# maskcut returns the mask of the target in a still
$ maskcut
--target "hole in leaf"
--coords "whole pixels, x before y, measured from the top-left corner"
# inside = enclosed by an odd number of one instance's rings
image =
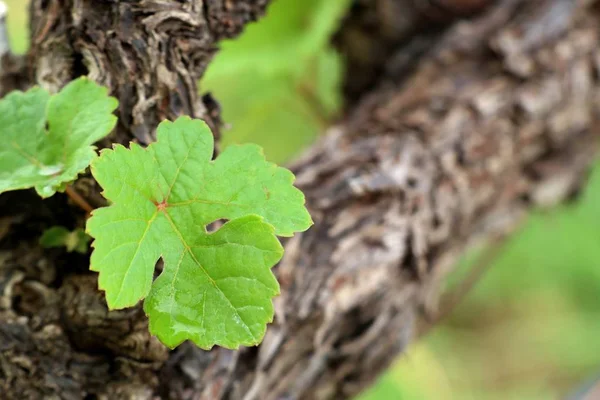
[[[162,258],[160,258],[156,263],[153,275],[153,282],[157,279],[162,272],[164,268],[164,263]]]
[[[220,219],[216,221],[208,225],[207,224],[206,230],[208,233],[212,233],[216,231],[222,227],[227,221],[228,223],[228,219]]]
[[[75,53],[73,60],[73,75],[78,77],[81,76],[86,76],[89,72],[89,71],[85,64],[84,59],[82,54]]]

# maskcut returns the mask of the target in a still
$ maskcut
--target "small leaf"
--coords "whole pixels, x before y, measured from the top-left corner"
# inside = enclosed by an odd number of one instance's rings
[[[51,96],[42,88],[33,88],[26,92],[17,91],[10,93],[0,101],[0,134],[3,138],[0,142],[0,193],[7,191],[34,187],[40,196],[49,197],[62,188],[63,184],[74,180],[89,164],[96,155],[92,144],[109,134],[115,125],[117,119],[112,113],[118,105],[117,100],[107,95],[107,89],[86,78],[80,78],[68,84],[58,94]]]
[[[312,222],[305,207],[303,194],[293,186],[293,173],[266,161],[260,148],[253,145],[231,146],[213,161],[213,134],[204,122],[183,117],[174,122],[162,122],[157,129],[157,141],[144,149],[132,142],[129,149],[118,145],[112,150],[103,150],[100,157],[92,162],[92,173],[104,190],[104,196],[114,204],[94,211],[87,225],[88,232],[95,238],[91,260],[91,269],[100,273],[98,286],[105,291],[109,308],[116,309],[132,306],[147,295],[144,308],[150,319],[150,331],[171,349],[188,338],[206,350],[216,344],[229,348],[259,344],[273,315],[272,297],[278,294],[279,286],[270,269],[282,256],[283,250],[275,235],[290,236],[295,232],[308,229]],[[163,271],[153,284],[153,276],[156,262],[161,256],[164,262]],[[229,220],[214,233],[207,232],[207,225],[222,219]]]
[[[41,246],[46,248],[61,247],[66,247],[67,251],[71,252],[75,251],[82,254],[87,254],[88,244],[91,239],[82,229],[77,229],[73,231],[70,231],[66,228],[62,226],[55,226],[45,230],[40,239]]]
[[[60,247],[65,245],[67,238],[70,233],[68,229],[62,226],[54,226],[44,231],[40,240],[41,246],[47,248]]]

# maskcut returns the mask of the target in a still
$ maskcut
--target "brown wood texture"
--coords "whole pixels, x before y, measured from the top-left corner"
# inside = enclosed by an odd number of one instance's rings
[[[131,135],[145,145],[152,141],[154,129],[160,121],[182,115],[205,118],[214,128],[219,126],[210,113],[210,105],[203,102],[197,89],[198,82],[217,49],[217,40],[236,36],[246,23],[257,19],[264,11],[268,0],[233,1],[229,0],[188,0],[184,1],[162,0],[129,1],[59,0],[35,1],[31,1],[31,40],[30,63],[34,81],[55,92],[74,76],[86,74],[103,85],[109,86],[120,102],[119,113],[120,130],[127,141]]]
[[[87,258],[40,250],[33,233],[45,225],[76,218],[60,196],[46,202],[18,193],[0,196],[0,391],[6,398],[195,399],[346,399],[366,387],[414,339],[418,319],[435,311],[441,282],[459,256],[473,244],[512,232],[531,207],[548,207],[571,198],[580,187],[595,156],[600,106],[600,6],[593,0],[497,0],[474,17],[445,25],[426,48],[414,55],[411,68],[400,73],[385,73],[357,100],[343,121],[333,127],[293,166],[316,224],[312,229],[285,242],[286,256],[275,269],[283,292],[275,301],[276,317],[260,347],[234,351],[219,349],[206,352],[185,344],[171,353],[150,336],[141,307],[108,313],[94,274],[87,273]],[[50,87],[57,88],[80,72],[90,71],[97,80],[109,85],[122,101],[120,137],[149,141],[155,121],[184,113],[206,118],[206,110],[195,93],[195,83],[214,52],[214,40],[240,32],[241,25],[262,12],[264,2],[244,1],[39,1],[34,1],[36,45],[29,57],[32,76]],[[400,41],[381,59],[384,63],[413,50],[409,42]],[[135,37],[158,52],[137,54]],[[446,0],[445,7],[480,3]],[[167,51],[152,40],[176,44]],[[113,48],[122,48],[123,57],[112,59]],[[128,27],[132,34],[117,33]],[[111,37],[107,25],[116,29]]]

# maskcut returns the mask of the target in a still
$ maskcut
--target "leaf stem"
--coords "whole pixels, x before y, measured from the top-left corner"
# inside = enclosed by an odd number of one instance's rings
[[[70,199],[78,206],[85,211],[86,211],[87,215],[89,216],[94,209],[72,186],[68,185],[67,184],[65,191],[65,192]]]

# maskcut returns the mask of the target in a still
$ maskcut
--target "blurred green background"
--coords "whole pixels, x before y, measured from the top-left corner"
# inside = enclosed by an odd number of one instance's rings
[[[504,399],[534,400],[562,398],[588,379],[600,374],[600,228],[600,164],[593,173],[586,190],[577,202],[546,213],[534,212],[520,232],[512,237],[508,246],[484,278],[445,322],[408,350],[372,388],[360,396],[360,400],[409,399]],[[325,127],[338,116],[341,103],[339,88],[343,61],[328,43],[348,5],[350,0],[274,0],[266,18],[248,28],[241,38],[225,43],[200,85],[203,91],[211,91],[221,104],[227,127],[223,135],[225,143],[256,142],[264,146],[268,157],[275,161],[285,161],[310,144]],[[27,48],[25,0],[7,0],[10,7],[9,26],[14,49],[20,53]]]

